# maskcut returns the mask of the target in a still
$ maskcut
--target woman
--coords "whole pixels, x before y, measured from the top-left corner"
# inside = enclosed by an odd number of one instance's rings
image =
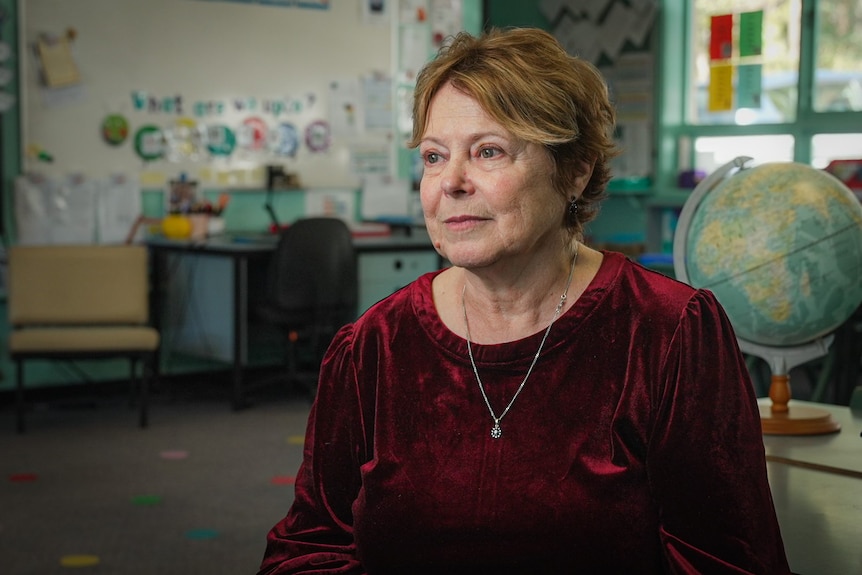
[[[425,276],[379,303],[335,337],[322,367],[317,398],[311,413],[294,505],[271,532],[260,573],[789,573],[768,486],[756,400],[730,324],[713,295],[644,269],[617,253],[596,251],[581,243],[584,225],[595,216],[609,178],[614,115],[604,83],[592,65],[567,55],[550,34],[537,30],[492,31],[478,39],[461,34],[422,71],[415,91],[413,141],[425,162],[420,195],[427,227],[437,249],[453,266]]]

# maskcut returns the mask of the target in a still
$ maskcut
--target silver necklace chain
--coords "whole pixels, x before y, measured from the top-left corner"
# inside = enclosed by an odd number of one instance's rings
[[[512,398],[499,416],[496,415],[491,405],[483,384],[479,375],[472,351],[471,340],[465,300],[466,281],[462,290],[462,306],[466,331],[468,353],[472,368],[480,391],[490,415],[494,422],[490,434],[493,439],[499,439],[502,434],[500,423],[512,407],[525,385],[537,362],[553,324],[559,316],[566,301],[568,292],[572,281],[580,244],[578,243],[576,248],[566,286],[557,304],[552,318],[544,334],[538,349],[523,379]]]

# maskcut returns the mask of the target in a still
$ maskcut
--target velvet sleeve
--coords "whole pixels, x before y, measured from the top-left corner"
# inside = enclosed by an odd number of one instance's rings
[[[767,573],[771,575],[790,573],[768,484],[759,413],[749,375],[728,318],[710,291],[697,291],[688,303],[667,353],[662,373],[666,374],[655,404],[647,458],[647,472],[660,517],[660,538],[669,573],[676,574]]]
[[[302,462],[296,478],[294,501],[285,518],[275,525],[267,536],[267,544],[259,575],[292,574],[361,574],[366,573],[357,558],[353,537],[352,505],[360,488],[359,468],[367,452],[366,441],[359,404],[359,391],[352,361],[352,326],[346,326],[336,335],[322,363],[317,395],[309,415]]]

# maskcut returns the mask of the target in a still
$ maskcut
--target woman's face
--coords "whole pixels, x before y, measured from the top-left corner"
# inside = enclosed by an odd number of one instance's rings
[[[486,267],[506,259],[514,264],[548,249],[561,249],[562,217],[565,201],[553,187],[551,181],[553,162],[543,147],[518,140],[492,119],[474,99],[446,84],[438,92],[431,101],[427,126],[419,147],[425,165],[420,187],[421,200],[426,224],[436,249],[454,265],[470,268]]]

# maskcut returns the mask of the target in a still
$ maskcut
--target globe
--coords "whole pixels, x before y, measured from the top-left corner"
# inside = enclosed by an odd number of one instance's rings
[[[849,188],[831,174],[800,163],[767,163],[748,168],[744,165],[750,158],[742,157],[723,167],[699,185],[681,211],[674,244],[675,272],[680,279],[695,287],[710,289],[724,308],[739,339],[766,346],[795,346],[813,341],[833,331],[848,319],[862,302],[862,205]]]

